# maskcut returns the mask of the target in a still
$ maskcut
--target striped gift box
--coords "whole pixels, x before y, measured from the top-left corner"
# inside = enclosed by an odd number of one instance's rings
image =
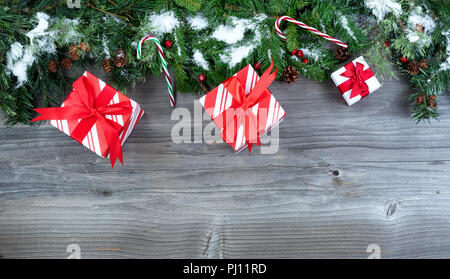
[[[122,146],[136,125],[143,115],[144,111],[140,108],[139,104],[129,98],[121,93],[114,89],[116,92],[110,103],[111,105],[116,103],[129,101],[132,107],[132,113],[125,115],[106,115],[107,118],[117,123],[123,127],[123,129],[119,136]],[[87,136],[80,143],[102,157],[108,157],[109,153],[108,146],[103,133],[99,131],[100,127],[94,124]],[[51,120],[50,124],[66,134],[70,136],[73,131],[81,120]],[[77,104],[75,95],[75,91],[72,91],[61,106],[73,104]],[[112,87],[94,76],[90,73],[86,71],[83,75],[93,77],[98,81],[100,88],[100,92],[107,87],[113,88]]]
[[[263,135],[276,126],[283,120],[286,114],[284,110],[272,94],[268,88],[261,98],[260,102],[251,108],[252,112],[257,116],[260,135]],[[218,127],[220,132],[224,129],[222,121],[215,121],[215,118],[224,111],[230,107],[235,105],[236,103],[231,94],[228,92],[223,83],[221,84],[199,99],[200,102],[204,108]],[[260,77],[256,72],[251,65],[248,65],[234,75],[245,88],[245,93],[248,94],[255,86]],[[244,124],[241,124],[237,130],[236,140],[231,145],[237,153],[247,147],[246,138],[244,132]],[[226,136],[221,133],[223,140]]]

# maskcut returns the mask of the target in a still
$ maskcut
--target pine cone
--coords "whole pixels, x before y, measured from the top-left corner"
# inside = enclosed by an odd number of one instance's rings
[[[292,83],[296,82],[296,81],[298,77],[298,72],[295,68],[294,66],[289,66],[287,67],[286,67],[282,75],[282,77],[283,81],[289,84]]]
[[[126,52],[121,48],[120,48],[116,50],[114,58],[114,65],[119,68],[125,66],[126,64]]]
[[[53,73],[57,72],[58,68],[58,66],[57,62],[53,61],[55,60],[50,60],[48,63],[47,67],[49,72]]]
[[[417,96],[416,99],[416,104],[418,105],[422,105],[425,101],[425,95],[423,94],[421,94]]]
[[[426,59],[423,58],[423,60],[422,58],[420,62],[419,60],[418,66],[423,69],[427,69],[429,67]]]
[[[435,108],[437,105],[436,100],[436,96],[434,95],[430,95],[432,96],[428,96],[427,103],[428,103],[428,107],[431,108]]]
[[[76,45],[72,45],[69,47],[68,54],[71,58],[71,59],[75,61],[79,59],[80,57],[80,50],[78,46]]]
[[[420,71],[419,64],[417,61],[413,60],[409,62],[407,66],[407,69],[410,75],[417,75],[419,72]]]
[[[346,60],[350,57],[349,49],[347,48],[340,47],[335,51],[336,59],[337,59],[342,62]]]
[[[422,33],[424,30],[424,26],[420,24],[416,24],[416,28],[415,28],[417,32],[418,32]]]
[[[72,60],[69,58],[63,58],[60,62],[62,69],[66,70],[71,68],[72,66]]]
[[[114,67],[112,59],[104,59],[102,63],[102,67],[103,71],[107,72],[108,73],[112,71]]]
[[[81,42],[78,46],[79,49],[85,52],[88,51],[90,51],[90,48],[87,43],[83,41],[84,42]]]

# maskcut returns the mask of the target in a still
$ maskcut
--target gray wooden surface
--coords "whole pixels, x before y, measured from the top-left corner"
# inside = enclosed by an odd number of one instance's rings
[[[320,83],[300,78],[294,86],[276,82],[270,88],[288,114],[279,128],[280,140],[279,152],[269,155],[260,154],[258,146],[250,157],[246,151],[236,154],[225,144],[188,143],[174,144],[171,140],[171,130],[176,121],[172,119],[165,84],[162,77],[149,77],[146,82],[129,91],[128,95],[141,104],[146,113],[124,146],[125,167],[118,165],[112,171],[109,161],[99,157],[47,124],[37,127],[0,128],[0,258],[68,258],[67,246],[73,244],[80,246],[82,258],[270,258],[368,258],[367,245],[374,244],[380,246],[382,258],[450,257],[450,100],[446,95],[438,99],[443,118],[438,122],[417,125],[409,117],[407,98],[410,90],[405,81],[385,81],[381,89],[354,106],[348,108],[331,82]],[[178,95],[178,106],[193,111],[195,95]]]

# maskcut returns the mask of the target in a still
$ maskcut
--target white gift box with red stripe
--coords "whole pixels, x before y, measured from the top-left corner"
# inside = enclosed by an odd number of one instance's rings
[[[116,92],[110,102],[110,105],[121,102],[125,102],[129,101],[132,107],[132,111],[130,114],[122,115],[106,115],[105,117],[115,122],[123,127],[123,129],[119,136],[122,146],[143,115],[144,111],[140,108],[139,104],[118,91],[114,89]],[[96,123],[94,125],[81,143],[95,153],[102,157],[108,157],[109,153],[108,146],[103,134],[98,132]],[[77,120],[51,120],[50,124],[66,134],[70,136],[72,132],[77,126],[81,119]],[[100,88],[100,92],[107,87],[113,88],[100,79],[96,78],[98,80]],[[65,104],[72,102],[71,101],[74,97],[75,91],[72,91],[62,105],[63,108]],[[88,72],[86,72],[82,75],[86,76],[89,75],[94,76]]]
[[[263,135],[276,126],[283,120],[286,115],[284,110],[272,94],[269,89],[266,89],[267,92],[263,98],[255,105],[250,110],[256,115],[258,120],[259,134]],[[232,106],[235,101],[232,96],[228,91],[223,82],[200,99],[199,100],[200,102],[217,126],[222,133],[224,123],[215,120],[217,116]],[[245,88],[245,93],[249,94],[260,77],[256,72],[251,65],[248,65],[234,75]],[[244,129],[244,124],[241,124],[237,129],[235,140],[231,145],[237,153],[247,147],[247,144]],[[225,142],[223,133],[221,135]]]

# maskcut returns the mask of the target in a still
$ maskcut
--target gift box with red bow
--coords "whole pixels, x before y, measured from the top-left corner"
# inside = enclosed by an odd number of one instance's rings
[[[140,119],[144,112],[137,103],[110,86],[87,71],[73,83],[73,89],[62,105],[61,107],[49,108],[41,108],[35,109],[40,115],[31,121],[46,120],[50,120],[50,124],[73,138],[103,158],[109,156],[113,167],[117,157],[123,165],[123,159],[121,146],[125,141]]]
[[[282,121],[286,113],[267,87],[272,83],[276,76],[276,70],[271,74],[273,63],[264,73],[260,78],[251,65],[248,65],[213,89],[199,100],[219,129],[221,137],[225,142],[233,147],[236,152],[240,151],[248,146],[250,152],[253,144],[260,145],[259,137],[263,135]]]
[[[361,56],[331,74],[332,79],[338,88],[338,89],[349,106],[359,101],[376,90],[381,87],[379,82],[362,56]]]

